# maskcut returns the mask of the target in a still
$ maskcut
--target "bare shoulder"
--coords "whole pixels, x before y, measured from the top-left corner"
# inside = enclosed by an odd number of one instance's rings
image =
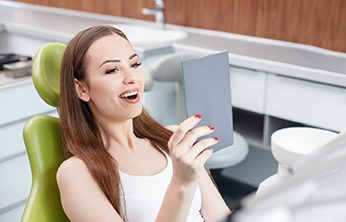
[[[118,213],[113,207],[92,176],[86,165],[81,159],[74,157],[66,160],[60,165],[56,176],[62,204],[64,211],[70,220],[71,221],[81,221],[85,222],[94,221],[122,221]]]
[[[168,125],[166,126],[165,127],[165,128],[173,132],[175,132],[178,127],[178,125]]]
[[[59,167],[58,169],[58,173],[65,173],[73,171],[81,171],[86,170],[87,172],[87,168],[84,162],[80,159],[76,157],[70,157],[72,158],[67,159],[64,161],[62,163]]]
[[[69,180],[72,178],[85,177],[89,177],[89,175],[91,176],[84,162],[80,159],[75,157],[71,157],[63,162],[59,167],[57,173],[57,181],[58,183],[64,181]]]
[[[86,168],[86,166],[84,162],[80,159],[76,157],[72,157],[68,159],[67,159],[61,164],[59,168],[75,168],[75,167],[80,168],[80,167],[82,168]]]

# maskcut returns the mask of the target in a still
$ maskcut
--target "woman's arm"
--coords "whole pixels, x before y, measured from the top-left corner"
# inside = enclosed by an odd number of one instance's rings
[[[231,212],[222,197],[215,185],[210,176],[206,170],[205,169],[200,179],[199,186],[201,190],[202,196],[202,207],[201,211],[204,218],[206,222],[212,222],[223,221]]]
[[[183,185],[180,182],[173,179],[169,185],[166,192],[164,199],[157,217],[155,221],[158,222],[177,222],[186,221],[193,198],[194,194],[196,190],[197,184]]]
[[[207,138],[197,141],[201,137],[209,134],[214,131],[212,127],[204,126],[194,128],[201,118],[198,114],[189,118],[184,121],[178,126],[166,127],[174,132],[173,134],[168,142],[168,146],[173,165],[173,175],[167,190],[156,221],[177,222],[186,221],[197,186],[205,170],[204,165],[213,152],[207,148],[217,143],[217,139],[213,138]]]
[[[119,215],[110,203],[89,172],[84,162],[77,158],[72,158],[63,162],[59,168],[57,174],[57,180],[61,198],[63,208],[65,213],[72,222],[92,222],[96,221],[111,222],[118,222],[123,221]]]
[[[230,209],[229,209],[218,190],[207,171],[203,169],[203,173],[200,178],[199,186],[201,190],[202,196],[202,207],[201,211],[204,218],[206,222],[222,221],[225,218],[231,213]],[[168,125],[170,126],[166,126],[166,128],[174,132],[178,127],[177,125]]]

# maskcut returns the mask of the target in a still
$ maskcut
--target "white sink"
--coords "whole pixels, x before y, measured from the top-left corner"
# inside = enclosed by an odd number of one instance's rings
[[[186,32],[177,30],[171,30],[155,28],[145,26],[141,25],[131,24],[113,24],[111,25],[123,31],[129,40],[131,44],[138,45],[146,45],[159,44],[168,43],[180,40],[187,38],[188,34]]]

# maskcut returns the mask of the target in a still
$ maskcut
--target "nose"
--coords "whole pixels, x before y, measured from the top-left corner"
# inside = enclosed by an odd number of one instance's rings
[[[130,69],[132,68],[127,68],[125,71],[125,75],[123,83],[127,85],[136,83],[138,79],[134,71],[135,70]]]

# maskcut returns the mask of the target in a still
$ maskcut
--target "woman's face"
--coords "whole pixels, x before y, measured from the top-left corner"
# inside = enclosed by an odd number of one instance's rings
[[[142,111],[142,98],[144,87],[144,76],[139,66],[140,64],[138,56],[127,40],[116,34],[103,37],[94,42],[88,50],[86,56],[86,79],[83,81],[76,80],[76,88],[79,98],[87,102],[95,118],[102,121],[121,121],[133,118],[139,115]]]

